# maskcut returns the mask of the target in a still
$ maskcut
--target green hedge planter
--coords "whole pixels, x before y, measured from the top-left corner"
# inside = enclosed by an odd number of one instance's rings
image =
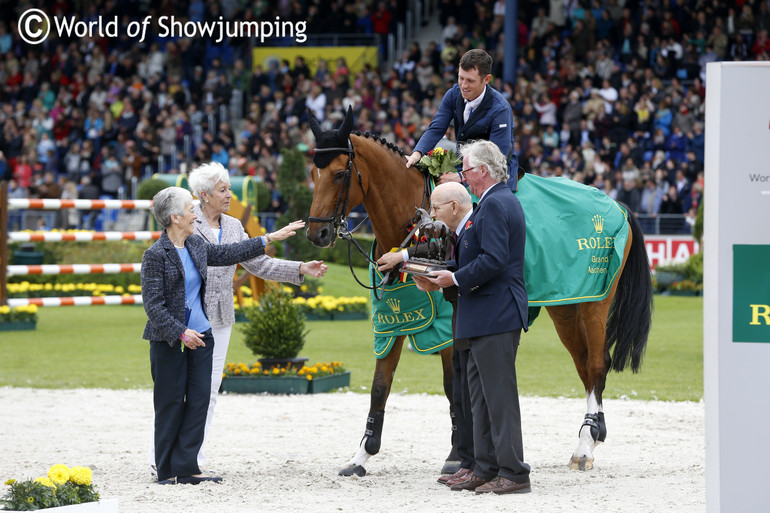
[[[36,321],[23,321],[19,322],[0,322],[0,331],[17,331],[36,330]]]
[[[222,391],[233,393],[258,393],[281,394],[311,394],[327,392],[332,390],[350,385],[350,371],[339,374],[320,377],[309,380],[304,377],[293,376],[277,377],[228,376],[223,379],[222,386]]]

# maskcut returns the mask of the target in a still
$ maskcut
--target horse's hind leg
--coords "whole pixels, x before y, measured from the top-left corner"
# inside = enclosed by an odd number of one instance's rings
[[[396,339],[389,353],[385,358],[376,360],[375,368],[370,399],[370,410],[367,417],[366,428],[356,453],[338,473],[342,476],[350,476],[355,475],[362,476],[366,474],[365,465],[369,458],[379,452],[384,419],[385,407],[392,385],[394,374],[400,358],[404,338],[403,336]]]
[[[606,310],[607,306],[600,302],[548,307],[547,310],[553,321],[557,332],[562,342],[570,353],[586,392],[587,402],[586,415],[579,431],[579,443],[569,461],[570,468],[578,470],[592,470],[594,461],[593,448],[605,438],[606,430],[602,408],[602,398],[609,361],[609,355],[604,346]]]
[[[606,430],[602,401],[602,395],[605,387],[607,374],[610,364],[610,356],[605,344],[607,313],[611,297],[601,302],[585,303],[578,305],[578,315],[587,349],[583,363],[585,371],[584,385],[586,390],[587,408],[583,423],[579,431],[579,440],[578,445],[570,460],[569,467],[576,470],[592,470],[594,460],[593,451],[597,445],[605,440]]]

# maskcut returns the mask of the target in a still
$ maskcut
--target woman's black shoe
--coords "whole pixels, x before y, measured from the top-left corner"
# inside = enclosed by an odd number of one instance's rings
[[[177,484],[191,484],[195,485],[199,484],[203,482],[211,482],[218,483],[222,481],[222,477],[218,476],[202,476],[198,477],[192,476],[181,476],[177,477]]]

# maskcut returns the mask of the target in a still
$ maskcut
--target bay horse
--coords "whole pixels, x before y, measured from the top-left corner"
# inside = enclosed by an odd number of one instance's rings
[[[346,216],[354,206],[363,203],[376,238],[375,259],[402,243],[417,208],[429,209],[429,186],[423,173],[414,168],[405,168],[406,156],[402,150],[373,134],[353,132],[353,114],[349,109],[340,127],[335,130],[322,131],[315,117],[309,112],[311,130],[316,138],[314,165],[311,169],[314,191],[306,237],[317,247],[330,247],[346,224]],[[633,372],[639,371],[651,323],[652,307],[652,283],[641,227],[632,215],[628,215],[629,230],[621,267],[608,295],[604,300],[546,307],[560,339],[571,355],[586,392],[587,411],[579,431],[579,442],[568,464],[571,469],[586,470],[593,468],[593,449],[606,438],[606,428],[602,399],[608,370],[622,371],[629,366]],[[380,450],[385,407],[399,360],[404,337],[399,337],[387,357],[376,360],[365,433],[355,454],[340,471],[340,475],[365,475],[365,463]],[[452,383],[451,346],[440,351],[443,370],[443,386],[451,407]],[[442,473],[452,473],[460,467],[454,446],[442,469]]]

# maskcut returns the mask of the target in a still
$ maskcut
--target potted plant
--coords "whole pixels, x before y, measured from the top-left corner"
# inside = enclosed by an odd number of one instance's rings
[[[665,290],[675,283],[684,280],[686,277],[686,273],[685,264],[671,263],[666,264],[662,264],[655,267],[655,276],[659,290]]]
[[[34,305],[25,305],[12,308],[6,305],[0,307],[0,331],[34,330],[36,327],[38,306]]]
[[[350,372],[345,369],[342,363],[337,361],[328,363],[319,362],[311,366],[306,365],[298,370],[290,366],[274,367],[270,370],[264,369],[259,362],[249,366],[244,363],[227,363],[225,367],[222,386],[224,391],[236,393],[273,393],[290,394],[321,393],[350,385]]]
[[[292,301],[292,295],[281,288],[273,288],[266,290],[257,303],[250,307],[244,309],[247,321],[242,328],[245,343],[255,356],[261,357],[259,361],[263,368],[268,369],[279,366],[291,365],[299,371],[308,358],[297,358],[298,354],[304,346],[307,332],[306,327],[306,319],[299,306]]]

